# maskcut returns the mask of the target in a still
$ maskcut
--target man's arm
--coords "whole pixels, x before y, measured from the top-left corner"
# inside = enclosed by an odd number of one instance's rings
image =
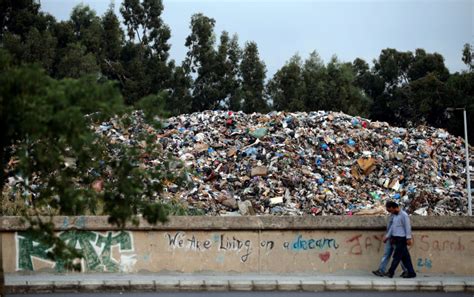
[[[410,220],[409,216],[406,214],[404,214],[403,221],[406,237],[407,239],[411,239],[412,237],[411,227]]]
[[[389,229],[387,232],[384,237],[383,242],[385,243],[392,235],[392,229],[393,229],[391,225]]]
[[[407,245],[410,246],[412,245],[412,238],[411,227],[410,220],[409,216],[405,213],[405,214],[403,218],[403,222],[406,236],[407,240]]]
[[[387,227],[387,231],[390,230],[391,227],[393,222],[393,215],[390,215],[388,220]]]

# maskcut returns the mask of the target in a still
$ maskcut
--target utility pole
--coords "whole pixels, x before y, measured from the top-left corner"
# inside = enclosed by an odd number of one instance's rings
[[[468,215],[472,217],[472,192],[471,188],[470,169],[469,147],[468,139],[467,120],[467,116],[466,109],[464,108],[447,108],[446,111],[457,111],[462,110],[463,112],[464,125],[465,141],[465,148],[466,170],[466,178],[467,188],[466,186],[468,201]]]

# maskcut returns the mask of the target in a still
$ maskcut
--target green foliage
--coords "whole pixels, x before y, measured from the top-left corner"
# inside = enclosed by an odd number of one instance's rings
[[[240,92],[239,65],[241,58],[241,51],[238,42],[238,36],[234,35],[231,39],[227,32],[223,31],[220,38],[220,43],[217,50],[216,63],[214,72],[217,76],[217,81],[216,88],[218,92],[218,99],[219,105],[224,105],[228,107],[232,105],[232,107],[236,108],[240,100]]]
[[[144,0],[141,2],[138,0],[124,0],[124,1],[120,10],[124,19],[125,26],[126,24],[128,36],[130,41],[138,40],[143,46],[149,46],[149,49],[158,57],[160,61],[166,61],[168,57],[168,53],[170,46],[167,42],[171,35],[169,27],[162,21],[161,16],[164,8],[161,0]]]
[[[469,71],[471,72],[456,73],[450,76],[446,84],[450,92],[446,107],[465,107],[467,112],[468,138],[472,145],[474,142],[474,129],[471,129],[472,125],[474,122],[474,71]],[[447,118],[447,120],[442,127],[447,127],[451,132],[464,137],[463,117],[459,114],[450,114]]]
[[[342,111],[346,113],[355,115],[368,116],[371,103],[370,98],[359,88],[355,85],[356,81],[356,77],[355,72],[351,64],[343,63],[339,62],[335,56],[325,66],[315,51],[314,51],[304,63],[299,55],[294,56],[279,70],[268,84],[267,89],[268,96],[272,99],[274,108],[278,110],[299,111],[311,111],[321,109],[327,110]]]
[[[316,51],[313,51],[308,58],[304,63],[302,71],[302,77],[305,88],[305,92],[303,98],[304,104],[307,110],[321,110],[325,108],[329,102],[327,102],[328,96],[327,91],[327,70],[323,62],[319,56]]]
[[[264,98],[264,84],[266,69],[265,64],[260,60],[257,45],[255,42],[248,42],[245,46],[242,61],[240,66],[240,70],[242,78],[242,90],[241,95],[243,102],[243,111],[248,113],[255,112],[264,112],[268,110],[267,104]]]
[[[440,54],[436,53],[431,54],[422,49],[418,49],[415,51],[415,55],[409,70],[408,73],[410,81],[414,81],[418,79],[422,78],[431,74],[435,76],[439,79],[443,81],[447,80],[449,76],[449,72],[444,63],[444,58]]]
[[[73,31],[77,42],[81,43],[86,49],[87,53],[92,53],[98,60],[101,50],[101,38],[103,34],[103,31],[100,18],[96,15],[95,11],[88,6],[80,4],[74,8],[71,14],[70,21],[72,25]]]
[[[102,43],[101,47],[104,58],[113,61],[118,61],[120,57],[121,47],[122,49],[124,39],[123,32],[120,27],[120,23],[118,18],[114,12],[114,7],[115,6],[111,5],[102,18],[101,22],[103,28],[102,39]]]
[[[392,88],[396,87],[400,84],[408,83],[409,79],[408,73],[410,65],[413,61],[413,54],[410,52],[400,52],[395,49],[389,48],[382,50],[378,60],[374,61],[374,71],[383,78],[386,83],[387,88]]]
[[[124,72],[120,59],[124,41],[124,34],[120,26],[119,18],[114,14],[114,6],[111,4],[109,8],[103,16],[101,20],[102,31],[101,42],[101,49],[99,63],[102,73],[108,78],[114,80],[118,80],[123,87],[125,85]]]
[[[141,99],[135,103],[135,107],[143,111],[145,115],[146,122],[152,123],[156,128],[160,127],[160,123],[159,118],[163,118],[169,116],[165,110],[166,103],[167,99],[167,95],[164,91],[159,94],[155,95],[150,95]]]
[[[217,71],[217,53],[214,47],[215,43],[215,37],[214,32],[215,20],[211,18],[207,17],[202,14],[196,14],[192,16],[190,25],[191,33],[186,39],[185,45],[189,48],[184,62],[185,70],[198,75],[193,82],[192,98],[192,110],[199,111],[210,109],[214,109],[218,107],[220,103],[220,89],[216,87],[219,83],[219,77]]]
[[[4,46],[15,58],[17,64],[24,62],[25,63],[36,63],[50,73],[53,69],[53,65],[56,54],[55,50],[56,46],[56,38],[53,37],[49,31],[40,31],[34,27],[26,34],[24,42],[21,37],[22,36],[12,34],[9,32],[5,33],[3,41],[4,41]]]
[[[170,182],[180,185],[184,178],[180,163],[164,157],[153,135],[144,133],[136,136],[139,146],[129,146],[118,143],[112,144],[89,128],[92,123],[99,123],[117,114],[122,114],[127,110],[123,104],[120,92],[112,82],[98,83],[94,77],[84,77],[76,79],[53,80],[37,67],[12,65],[10,57],[4,50],[0,50],[0,116],[2,128],[0,132],[1,170],[19,178],[22,191],[12,199],[22,199],[29,207],[23,214],[33,226],[33,230],[45,241],[55,245],[54,257],[69,257],[71,262],[78,255],[65,247],[55,235],[50,221],[39,215],[79,215],[100,213],[109,216],[109,221],[123,228],[128,222],[137,223],[140,213],[151,223],[164,222],[169,212],[177,209],[166,207],[160,197],[164,182]],[[137,104],[146,110],[147,118],[155,119],[154,115],[160,114],[164,101],[164,94],[146,97]],[[144,155],[150,160],[164,160],[162,165],[141,166]],[[99,179],[103,182],[103,190],[93,189],[91,185]],[[1,184],[3,189],[6,177],[2,173]],[[8,165],[10,160],[16,160],[16,165],[12,167]],[[124,116],[123,123],[128,117]]]
[[[32,28],[36,28],[40,32],[47,30],[51,23],[55,22],[53,17],[40,11],[40,2],[33,0],[2,0],[0,3],[0,39],[3,39],[4,34],[8,32],[8,33],[19,36],[24,40],[26,35]]]
[[[463,48],[462,55],[462,60],[468,67],[469,71],[473,71],[474,69],[474,51],[472,45],[466,43]]]
[[[166,101],[165,110],[169,111],[171,115],[176,115],[191,112],[192,98],[190,90],[192,83],[192,79],[185,67],[179,66],[175,67],[170,80],[170,92],[168,96]]]
[[[124,19],[124,23],[127,28],[128,41],[122,51],[121,60],[121,67],[115,67],[115,75],[121,77],[122,86],[127,103],[132,103],[144,96],[155,93],[168,88],[172,73],[174,64],[167,62],[170,46],[167,42],[171,36],[171,32],[169,28],[161,19],[161,15],[164,7],[161,0],[125,0],[122,5],[120,10]]]
[[[67,46],[64,52],[65,52],[64,56],[60,60],[57,67],[57,76],[61,78],[67,78],[65,77],[75,78],[79,78],[86,75],[93,75],[98,77],[100,71],[100,67],[97,63],[96,59],[92,53],[87,53],[85,47],[80,43],[72,43]]]
[[[302,76],[302,63],[300,55],[294,55],[281,69],[277,71],[273,78],[269,82],[267,86],[267,91],[270,98],[273,102],[273,108],[277,110],[284,110],[291,111],[304,110],[303,96],[305,85],[304,87]]]

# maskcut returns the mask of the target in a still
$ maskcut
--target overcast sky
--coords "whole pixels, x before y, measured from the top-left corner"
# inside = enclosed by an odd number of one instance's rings
[[[298,53],[305,59],[311,51],[316,50],[326,63],[335,53],[341,61],[352,61],[359,56],[369,62],[379,55],[382,49],[389,47],[404,51],[423,48],[429,52],[437,52],[443,55],[447,66],[451,72],[467,69],[461,60],[462,47],[466,43],[474,44],[474,0],[375,0],[369,1],[293,0],[193,0],[164,0],[165,9],[163,15],[164,20],[171,28],[171,57],[179,62],[183,60],[187,50],[184,46],[185,39],[189,32],[189,23],[192,14],[200,12],[216,20],[215,32],[219,35],[222,30],[238,34],[241,45],[250,40],[256,41],[261,57],[267,66],[267,76],[272,76],[293,54]],[[111,0],[41,0],[42,10],[50,13],[60,20],[68,19],[73,6],[82,3],[88,5],[101,15],[105,12]],[[122,0],[115,0],[116,11],[117,13]]]

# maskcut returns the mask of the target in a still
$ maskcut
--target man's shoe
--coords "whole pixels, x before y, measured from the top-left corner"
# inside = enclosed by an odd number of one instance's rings
[[[407,274],[402,277],[405,278],[416,278],[417,275],[415,274],[408,274],[407,272]]]
[[[383,275],[390,278],[393,278],[394,274],[389,273],[391,272],[387,272]]]
[[[403,278],[409,274],[407,273],[409,272],[406,271],[402,272],[403,273],[399,276]]]
[[[384,273],[383,272],[379,270],[374,270],[376,271],[372,271],[373,274],[377,276],[382,277],[384,276]]]

